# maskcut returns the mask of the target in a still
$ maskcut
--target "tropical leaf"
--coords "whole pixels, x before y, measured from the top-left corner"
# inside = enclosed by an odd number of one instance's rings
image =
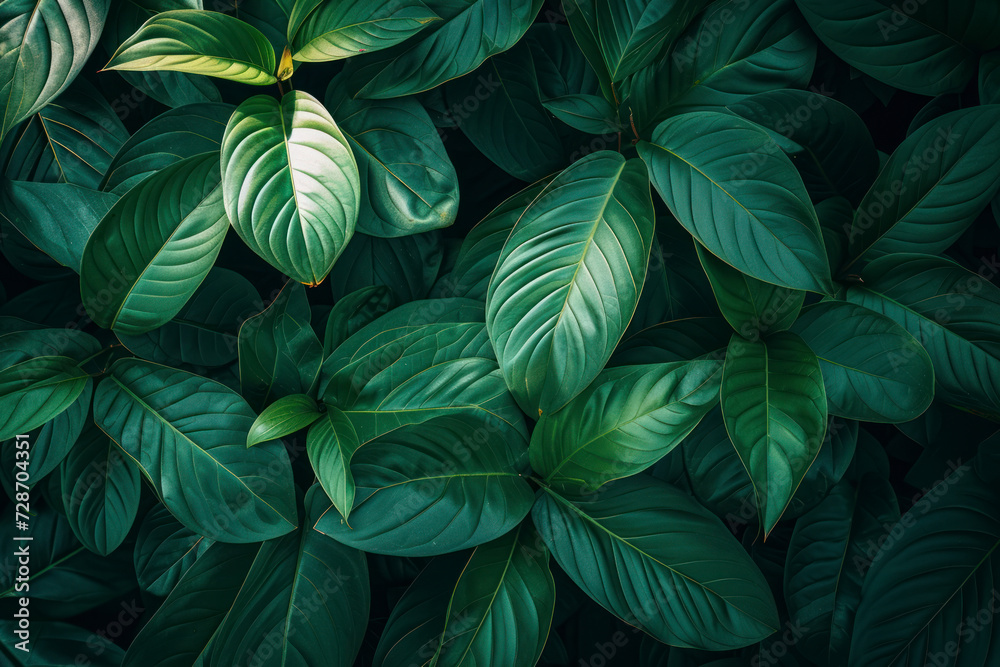
[[[189,373],[133,359],[118,360],[94,393],[94,421],[135,462],[173,515],[187,527],[211,539],[226,542],[253,542],[274,538],[295,529],[297,522],[288,454],[278,441],[247,449],[244,443],[256,415],[240,396],[218,383]]]
[[[110,4],[109,0],[14,0],[4,3],[0,13],[0,96],[3,112],[0,122],[0,140],[16,125],[41,109],[60,94],[78,75],[98,42]]]
[[[167,111],[153,119],[141,128],[124,143],[108,166],[98,189],[122,195],[143,179],[180,160],[200,154],[219,150],[227,122],[236,107],[221,103],[205,103],[188,105]],[[191,127],[198,127],[197,133],[192,131]]]
[[[734,335],[727,350],[722,379],[720,402],[728,434],[753,483],[765,536],[773,530],[819,452],[827,429],[827,401],[819,359],[800,338],[789,332],[778,332],[759,342],[748,342]]]
[[[69,523],[76,537],[91,551],[106,556],[120,546],[129,532],[136,517],[139,505],[140,486],[139,471],[112,440],[91,425],[84,432],[62,463],[62,499]]]
[[[773,633],[779,624],[774,599],[761,573],[723,524],[690,496],[657,480],[639,476],[615,482],[594,497],[566,498],[546,488],[532,510],[532,519],[553,556],[574,582],[603,607],[664,643],[710,650],[722,650],[750,645]]]
[[[924,255],[899,253],[883,257],[867,265],[862,273],[864,285],[852,287],[845,292],[847,300],[889,317],[909,332],[926,350],[933,364],[937,398],[947,402],[981,410],[995,415],[1000,414],[1000,332],[997,328],[995,314],[1000,306],[1000,288],[945,258]],[[911,355],[906,355],[899,361],[908,362]]]
[[[538,662],[554,612],[556,589],[548,564],[549,553],[530,523],[524,522],[508,534],[467,552],[437,557],[420,574],[393,609],[376,652],[375,663],[384,667],[409,667],[414,657],[444,667],[470,664],[509,665],[534,665]],[[516,642],[508,641],[508,637],[518,637]]]
[[[736,8],[727,0],[716,0],[679,36],[659,60],[624,82],[622,107],[628,109],[626,121],[638,130],[637,138],[646,139],[653,133],[656,126],[668,117],[698,110],[719,110],[752,95],[778,89],[803,88],[809,83],[816,57],[816,45],[801,17],[794,11],[791,0],[742,0]]]
[[[398,429],[360,448],[355,454],[351,466],[357,488],[350,527],[332,506],[317,520],[315,528],[341,542],[368,552],[405,556],[426,556],[447,553],[489,542],[513,529],[531,510],[533,494],[521,472],[527,460],[526,448],[512,443],[474,422],[453,416],[445,416],[427,422],[420,428]]]
[[[852,0],[836,3],[825,3],[818,0],[796,0],[799,9],[823,43],[841,59],[870,76],[893,87],[924,95],[960,91],[972,77],[977,63],[976,51],[968,38],[968,34],[983,30],[984,22],[997,20],[997,8],[977,7],[977,3],[961,4],[935,2],[924,16],[918,4],[916,10],[902,13],[876,0]]]
[[[288,281],[266,309],[244,321],[239,330],[239,368],[241,393],[255,410],[261,410],[275,400],[293,394],[309,394],[313,392],[323,359],[322,345],[310,325],[311,315],[304,288],[294,281]]]
[[[229,120],[222,143],[223,192],[226,210],[234,228],[247,245],[262,258],[297,281],[314,286],[324,279],[352,236],[358,215],[360,192],[358,168],[346,138],[321,103],[307,93],[294,91],[284,95],[280,101],[265,95],[254,96],[241,103]]]
[[[486,323],[505,380],[524,411],[533,416],[559,410],[594,379],[610,357],[633,314],[645,276],[653,230],[653,214],[644,165],[639,160],[629,160],[609,151],[598,152],[581,159],[550,182],[519,218],[507,240],[490,282],[486,305]]]
[[[791,619],[804,629],[804,636],[798,646],[801,652],[820,665],[846,664],[855,613],[861,596],[862,583],[879,539],[883,537],[885,526],[900,520],[899,507],[889,481],[869,473],[852,484],[846,481],[839,483],[820,504],[800,518],[790,540],[784,575],[784,589]]]
[[[972,627],[968,620],[977,618],[981,610],[995,606],[995,580],[1000,541],[1000,525],[995,512],[997,497],[995,488],[979,480],[968,466],[961,467],[938,484],[930,496],[925,496],[891,528],[903,528],[898,538],[884,544],[874,556],[862,588],[850,649],[850,665],[880,665],[922,664],[937,660],[936,656],[945,656],[945,664],[956,664],[946,647],[961,646],[960,658],[963,663],[985,665],[992,663],[990,642],[970,642],[967,638]],[[989,614],[986,623],[976,625],[984,629],[991,627],[993,616]]]
[[[902,327],[883,315],[852,303],[826,301],[807,308],[791,328],[819,358],[830,414],[872,422],[898,423],[914,419],[926,410],[934,397],[934,369],[928,354],[916,339]]]
[[[459,200],[457,173],[427,112],[415,99],[403,98],[388,100],[353,100],[348,96],[343,76],[330,81],[325,103],[349,142],[357,163],[360,176],[361,200],[357,222],[358,232],[383,237],[405,236],[449,226],[455,221]]]
[[[320,62],[347,58],[360,53],[378,51],[406,40],[441,18],[419,0],[380,0],[362,5],[348,2],[323,2],[319,0],[298,0],[293,6],[289,19],[289,39],[294,60],[306,62]]]
[[[158,13],[144,23],[131,37],[121,44],[112,56],[105,69],[127,71],[171,71],[207,75],[254,85],[267,85],[276,83],[275,73],[276,65],[274,50],[260,31],[237,18],[216,12],[193,9],[181,9]]]
[[[541,417],[532,434],[529,450],[533,470],[555,486],[581,492],[594,490],[611,480],[641,472],[671,451],[695,428],[701,419],[718,401],[721,364],[715,361],[693,361],[612,368],[602,372],[593,383],[561,410]]]
[[[613,2],[609,0],[598,0],[594,3],[599,42],[604,62],[612,82],[618,82],[652,63],[664,47],[670,44],[700,11],[708,4],[708,0],[673,0],[669,2],[659,2],[655,0],[628,0],[624,2]]]
[[[472,143],[492,162],[514,177],[527,182],[533,182],[559,169],[565,162],[565,153],[556,125],[543,105],[532,52],[526,41],[506,52],[492,56],[478,69],[445,85],[446,101],[450,108],[467,109],[458,125]]]
[[[652,182],[676,218],[709,251],[737,270],[759,280],[794,289],[833,293],[833,287],[819,223],[802,181],[791,162],[767,133],[747,121],[717,112],[695,112],[668,119],[658,126],[651,142],[639,142],[639,154],[649,167]]]
[[[274,655],[274,645],[281,646],[282,664],[304,667],[320,664],[341,667],[352,665],[362,641],[368,620],[369,596],[368,568],[364,554],[341,544],[307,527],[299,531],[265,543],[261,546],[231,607],[215,635],[206,661],[210,664],[233,664],[247,656]],[[307,524],[325,507],[322,491],[314,485],[305,497]]]
[[[542,5],[541,0],[474,0],[460,3],[434,2],[430,6],[442,20],[432,22],[411,40],[369,56],[356,57],[357,67],[351,71],[348,81],[354,97],[383,99],[423,92],[474,70],[489,57],[513,47],[534,20]]]
[[[357,290],[374,285],[389,287],[401,303],[425,298],[437,277],[443,258],[443,251],[440,234],[437,230],[400,237],[386,238],[360,233],[355,234],[343,256],[330,273],[330,283],[334,298],[338,300]]]
[[[248,447],[272,440],[282,438],[310,425],[322,416],[315,401],[305,394],[293,394],[279,399],[268,406],[255,420],[248,434],[247,443]]]
[[[957,240],[1000,189],[1000,166],[986,156],[995,154],[1000,148],[1000,105],[990,105],[948,113],[925,124],[904,140],[894,152],[859,205],[848,235],[848,259],[845,269],[863,257],[869,260],[892,253],[918,252],[932,254],[941,252]]]
[[[173,517],[164,505],[158,503],[145,515],[140,524],[134,551],[134,562],[137,578],[142,589],[154,595],[166,597],[177,584],[181,577],[214,542],[187,528]]]
[[[46,183],[24,182],[5,180],[1,185],[0,197],[4,210],[2,214],[10,224],[35,246],[61,265],[66,266],[79,273],[84,249],[89,238],[102,219],[117,201],[118,197],[112,194],[99,192],[70,183]]]
[[[163,169],[130,190],[114,204],[89,237],[81,261],[81,296],[90,316],[99,325],[127,335],[138,335],[161,326],[178,314],[209,272],[221,248],[228,226],[223,206],[217,153],[207,153],[183,160]]]
[[[177,365],[190,364],[195,366],[216,367],[230,363],[238,357],[238,333],[240,325],[262,305],[259,294],[250,281],[233,271],[214,266],[203,282],[175,317],[160,327],[139,335],[118,334],[119,340],[137,356],[156,363]]]
[[[750,277],[740,272],[705,250],[700,245],[696,245],[698,257],[710,283],[721,312],[732,328],[746,338],[755,340],[768,333],[787,329],[798,317],[805,296],[804,292],[774,285]]]
[[[4,142],[10,149],[4,160],[4,171],[10,179],[54,183],[69,183],[91,189],[96,188],[114,155],[130,136],[116,113],[96,88],[83,79],[77,79],[68,89],[21,124]]]

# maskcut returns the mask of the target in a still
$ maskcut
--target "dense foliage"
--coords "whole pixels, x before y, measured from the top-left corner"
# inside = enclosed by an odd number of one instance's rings
[[[0,480],[10,500],[0,523],[0,663],[6,665],[383,667],[581,665],[1000,666],[1000,632],[994,627],[1000,568],[1000,288],[995,284],[1000,233],[1000,4],[966,0],[268,0],[2,0],[0,13],[0,399]]]

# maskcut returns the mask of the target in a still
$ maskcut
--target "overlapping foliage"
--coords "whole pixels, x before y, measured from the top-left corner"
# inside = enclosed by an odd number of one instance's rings
[[[829,0],[263,0],[210,6],[201,0],[11,0],[0,4],[0,248],[6,263],[0,309],[0,480],[10,498],[0,540],[12,546],[15,512],[30,502],[32,654],[15,646],[16,557],[4,546],[0,658],[12,665],[526,666],[539,665],[1000,665],[995,618],[1000,547],[1000,288],[995,283],[1000,235],[1000,9],[992,2]],[[27,433],[28,451],[10,441]]]

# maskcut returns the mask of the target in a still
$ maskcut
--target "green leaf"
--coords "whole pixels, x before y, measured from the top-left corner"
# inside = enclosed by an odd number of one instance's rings
[[[324,338],[324,356],[329,357],[341,344],[358,331],[389,311],[396,305],[396,299],[391,289],[385,286],[369,286],[347,294],[337,300],[328,316]]]
[[[54,183],[70,183],[91,189],[96,188],[115,153],[130,136],[112,108],[97,89],[84,79],[78,78],[66,91],[29,118],[7,136],[4,148],[10,147],[10,151],[5,158],[4,172],[10,179]]]
[[[236,665],[248,657],[266,660],[265,656],[281,657],[279,664],[300,667],[319,665],[334,667],[351,667],[360,647],[368,621],[370,600],[368,573],[365,554],[344,546],[307,526],[326,507],[322,491],[314,485],[305,497],[307,528],[262,545],[231,608],[213,639],[206,662],[221,665]]]
[[[708,0],[627,0],[623,2],[612,0],[598,0],[595,4],[599,43],[606,68],[613,82],[619,82],[655,61],[664,46],[671,44],[696,15],[708,4]]]
[[[255,414],[239,395],[220,384],[186,372],[133,359],[121,359],[112,366],[109,376],[98,386],[94,400],[94,421],[135,461],[175,517],[192,530],[216,540],[231,542],[253,542],[281,536],[297,527],[291,469],[287,454],[280,442],[267,443],[248,449],[244,445]]]
[[[357,67],[351,71],[348,81],[354,97],[383,99],[423,92],[474,70],[489,57],[511,48],[522,37],[537,15],[542,5],[542,0],[471,0],[467,2],[432,2],[432,9],[443,19],[431,23],[410,40],[375,54],[355,57]]]
[[[520,180],[532,182],[557,170],[565,163],[565,152],[555,124],[542,104],[532,52],[526,41],[506,52],[493,56],[473,72],[446,84],[445,93],[449,108],[463,110],[459,126],[476,148],[501,169]]]
[[[816,44],[807,27],[794,10],[792,0],[742,0],[737,7],[729,0],[716,0],[676,40],[659,62],[640,71],[623,83],[623,105],[639,133],[638,138],[648,138],[658,124],[668,117],[698,110],[717,110],[755,94],[785,88],[803,88],[809,83],[816,57]]]
[[[168,107],[174,108],[190,104],[220,102],[221,96],[214,83],[206,76],[173,71],[118,71],[123,79],[136,89],[131,95],[125,94],[115,102],[119,109],[127,113],[135,103],[148,96]],[[107,57],[111,57],[119,45],[127,39],[158,12],[173,9],[202,9],[202,0],[139,0],[135,2],[113,2],[100,41]]]
[[[571,127],[589,134],[603,135],[620,131],[615,108],[601,96],[589,94],[569,94],[553,99],[543,100],[543,107],[557,118]]]
[[[384,238],[356,232],[343,256],[330,273],[330,284],[334,299],[338,300],[355,291],[370,286],[388,286],[401,303],[426,298],[438,274],[443,258],[443,251],[440,232],[431,231],[402,237]]]
[[[342,344],[323,364],[323,399],[328,407],[336,406],[345,412],[356,432],[359,447],[395,429],[424,422],[443,415],[461,416],[493,433],[501,434],[512,443],[524,444],[528,441],[523,416],[509,391],[499,370],[482,318],[482,305],[462,299],[416,302],[397,309],[370,324]],[[444,315],[431,319],[424,311],[431,308]],[[450,305],[454,312],[446,313]]]
[[[871,422],[898,423],[915,419],[927,409],[934,397],[934,370],[930,357],[917,340],[905,329],[887,317],[855,304],[836,301],[826,301],[808,307],[791,328],[819,358],[830,414]]]
[[[563,5],[565,19],[571,31],[572,37],[592,69],[596,74],[602,94],[609,101],[618,101],[612,86],[610,75],[604,62],[598,31],[596,0],[564,0]]]
[[[997,20],[995,8],[977,9],[977,3],[935,3],[931,11],[937,15],[931,22],[909,10],[903,14],[877,0],[848,0],[831,4],[820,0],[796,0],[799,9],[819,38],[838,58],[879,81],[909,92],[931,96],[943,93],[960,91],[972,77],[977,63],[977,55],[970,45],[962,44],[962,37],[976,30],[977,22],[985,29],[985,22]]]
[[[445,416],[426,422],[419,428],[398,429],[362,447],[355,453],[351,466],[356,486],[356,501],[351,513],[351,527],[332,506],[317,520],[316,529],[343,543],[368,552],[404,556],[428,556],[451,552],[485,543],[510,531],[526,516],[533,502],[532,490],[519,472],[526,462],[526,450],[476,423],[459,417]]]
[[[933,363],[937,397],[949,403],[1000,415],[1000,330],[997,326],[996,312],[1000,305],[1000,288],[945,258],[914,254],[894,254],[875,260],[862,270],[863,286],[849,288],[845,299],[889,317],[912,334],[926,350]]]
[[[892,253],[920,252],[930,254],[940,253],[956,241],[986,207],[1000,188],[1000,164],[991,158],[1000,150],[1000,104],[951,112],[926,123],[903,141],[893,153],[859,206],[848,234],[848,268],[863,257],[870,260]]]
[[[800,173],[813,201],[817,202],[839,195],[845,197],[854,205],[858,204],[878,174],[879,166],[878,156],[870,132],[861,118],[848,106],[815,89],[810,91],[798,90],[774,90],[757,94],[727,105],[728,110],[784,137],[798,145],[792,161]],[[843,150],[849,144],[852,150]]]
[[[947,660],[947,664],[989,665],[996,661],[986,654],[996,652],[989,641],[968,642],[967,637],[973,627],[968,619],[975,619],[985,607],[989,611],[995,608],[997,570],[1000,565],[1000,523],[996,514],[998,499],[995,487],[980,481],[970,468],[964,465],[939,483],[893,526],[898,538],[886,541],[874,557],[863,586],[850,648],[850,664],[862,667],[878,665],[933,664],[937,656],[952,656],[948,647],[961,646],[960,662]]]
[[[140,493],[140,480],[138,470],[116,444],[91,424],[84,432],[62,463],[62,498],[68,520],[74,534],[87,549],[105,557],[120,546],[128,534],[137,515]]]
[[[260,31],[237,18],[221,13],[202,10],[183,9],[158,13],[147,21],[128,39],[120,45],[105,67],[109,70],[136,71],[174,71],[211,76],[254,85],[267,85],[276,83],[275,73],[276,63],[274,50]]]
[[[7,416],[0,432],[0,441],[9,439],[43,425],[70,407],[84,390],[90,380],[90,375],[80,368],[77,360],[63,356],[44,356],[7,365],[0,372],[0,409]]]
[[[791,162],[767,133],[745,120],[717,112],[693,112],[666,120],[657,127],[651,143],[643,141],[638,144],[639,154],[648,165],[652,182],[676,218],[706,249],[737,270],[765,282],[793,289],[832,293],[834,289],[818,220],[802,181]]]
[[[244,321],[239,330],[239,365],[241,393],[255,410],[261,410],[277,399],[294,394],[312,394],[323,360],[322,346],[310,324],[311,315],[305,291],[301,284],[289,280],[266,309]]]
[[[360,185],[357,165],[345,137],[323,105],[308,93],[293,91],[284,95],[280,102],[267,95],[254,96],[241,103],[230,119],[222,143],[223,192],[226,210],[235,230],[251,249],[273,266],[298,281],[310,285],[317,285],[325,278],[352,236],[358,216]]]
[[[485,302],[488,290],[489,282],[511,230],[526,208],[552,179],[546,178],[509,197],[472,228],[463,240],[452,271],[441,279],[432,291],[432,295],[445,298],[464,297]]]
[[[798,645],[799,650],[819,665],[838,665],[847,663],[855,613],[861,596],[862,582],[876,544],[886,531],[884,526],[894,524],[900,517],[898,504],[891,485],[877,474],[867,474],[854,484],[845,481],[838,484],[824,500],[797,521],[789,544],[784,573],[784,591],[791,621],[803,629],[804,635]]]
[[[182,576],[167,598],[142,628],[129,647],[121,667],[143,667],[154,664],[163,667],[177,667],[201,664],[209,644],[223,621],[230,612],[261,547],[257,545],[215,543],[206,550]]]
[[[217,153],[207,153],[183,160],[161,170],[126,193],[103,218],[88,240],[81,263],[81,297],[89,315],[98,325],[128,335],[138,335],[161,326],[178,314],[209,272],[221,248],[228,226],[223,206]]]
[[[326,103],[349,142],[357,163],[360,176],[361,196],[357,225],[358,232],[381,237],[405,236],[453,225],[457,214],[459,200],[458,177],[437,130],[427,112],[416,99],[408,98],[385,100],[353,100],[348,96],[344,78],[336,77],[327,89]]]
[[[282,438],[310,425],[322,416],[315,401],[306,394],[293,394],[279,399],[270,404],[255,420],[248,434],[247,441],[247,447]]]
[[[703,249],[700,244],[696,244],[698,257],[710,283],[721,312],[730,325],[745,338],[756,340],[769,333],[787,329],[796,319],[806,296],[804,292],[763,282],[742,273]]]
[[[695,428],[701,419],[718,401],[721,364],[716,361],[692,361],[613,368],[603,371],[594,382],[560,411],[542,416],[533,430],[529,451],[533,470],[558,488],[581,492],[595,490],[607,482],[643,471],[672,450]]]
[[[507,240],[490,283],[486,304],[486,324],[507,384],[524,411],[533,416],[558,410],[584,389],[595,378],[610,357],[634,312],[645,276],[653,230],[653,214],[645,168],[639,160],[628,160],[608,150],[585,156],[554,179],[525,210]]]
[[[27,431],[31,449],[30,460],[27,467],[29,478],[28,485],[32,486],[56,469],[73,447],[88,421],[94,382],[88,381],[78,398],[62,412],[36,430]],[[15,487],[15,474],[21,469],[16,466],[16,450],[14,441],[9,441],[0,447],[0,462],[8,472],[3,481],[5,487],[9,485],[12,491]]]
[[[665,644],[711,650],[725,650],[750,645],[777,631],[778,615],[771,592],[756,565],[720,521],[685,493],[652,478],[638,476],[614,482],[596,496],[570,500],[546,488],[532,510],[532,518],[555,559],[572,580],[601,606]]]
[[[154,595],[165,597],[172,591],[183,575],[215,541],[200,535],[186,527],[175,519],[164,505],[158,503],[145,516],[140,524],[134,554],[134,563],[138,581],[142,589]]]
[[[110,4],[109,0],[10,0],[0,8],[0,89],[0,102],[3,112],[0,118],[0,140],[17,124],[40,110],[62,92],[78,75],[98,42]]]
[[[356,486],[350,467],[351,459],[361,444],[356,430],[349,417],[340,409],[332,405],[327,405],[325,414],[315,416],[307,434],[306,446],[311,466],[323,490],[332,502],[334,507],[346,523],[355,500]]]
[[[343,59],[361,53],[382,50],[406,40],[441,18],[419,0],[380,0],[363,4],[337,1],[325,2],[318,0],[296,0],[289,18],[289,39],[294,60],[306,62],[320,62]]]
[[[375,654],[375,664],[385,667],[410,667],[415,657],[440,667],[457,667],[461,665],[535,665],[540,657],[552,621],[556,594],[555,585],[548,563],[550,554],[529,522],[524,522],[511,532],[469,552],[438,557],[423,570],[393,609]]]
[[[174,318],[163,325],[146,333],[133,336],[118,334],[119,340],[134,354],[149,361],[169,365],[191,364],[196,366],[215,367],[229,364],[238,357],[238,332],[241,324],[261,307],[260,295],[252,284],[237,272],[214,266],[203,282]]]
[[[727,431],[733,444],[753,482],[765,536],[773,530],[820,450],[827,428],[827,402],[819,360],[801,338],[789,332],[778,332],[759,342],[748,342],[734,335],[727,351],[723,372],[720,401]]]
[[[200,154],[220,150],[222,139],[226,124],[235,109],[232,105],[220,103],[191,104],[170,110],[156,117],[147,123],[122,145],[109,165],[98,188],[121,196],[139,182],[166,167],[186,158]],[[197,127],[199,132],[192,132],[191,127]]]
[[[117,196],[66,183],[40,183],[3,180],[0,201],[3,205],[3,216],[34,245],[60,264],[68,267],[79,273],[84,248],[89,238],[102,219],[118,200]]]

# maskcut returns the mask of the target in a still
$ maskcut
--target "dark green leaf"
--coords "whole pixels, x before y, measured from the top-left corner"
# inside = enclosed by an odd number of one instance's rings
[[[819,359],[830,413],[848,418],[874,422],[901,422],[914,419],[926,410],[934,397],[934,369],[927,353],[910,333],[887,317],[855,304],[836,301],[827,301],[806,308],[791,330],[800,336]]]
[[[779,617],[770,591],[759,570],[721,522],[688,495],[652,478],[638,476],[613,483],[595,496],[572,501],[546,489],[532,511],[533,520],[557,562],[586,593],[605,608],[659,640],[672,645],[721,650],[751,645],[776,631]]]
[[[707,250],[738,270],[760,280],[789,288],[827,293],[834,291],[818,219],[802,181],[791,162],[767,133],[745,120],[717,112],[693,112],[666,120],[657,127],[651,143],[640,142],[637,149],[649,167],[652,182],[676,218]]]
[[[344,77],[336,77],[325,93],[327,106],[350,143],[360,172],[361,202],[357,223],[357,231],[376,236],[387,237],[404,236],[450,226],[455,221],[459,202],[458,177],[440,137],[427,112],[415,99],[401,98],[390,100],[353,100],[348,97]]]
[[[89,315],[99,325],[127,335],[138,335],[161,326],[178,314],[209,272],[221,248],[228,226],[223,204],[217,153],[207,153],[183,160],[161,170],[126,193],[103,218],[88,240],[81,263],[81,295]]]
[[[735,334],[728,347],[723,373],[720,401],[728,434],[753,482],[765,536],[775,527],[820,450],[827,428],[827,402],[819,360],[800,337],[788,332],[778,332],[759,342],[747,342]]]
[[[189,529],[175,519],[164,505],[158,503],[145,516],[140,524],[134,554],[134,562],[138,581],[142,589],[156,596],[166,597],[177,584],[181,577],[215,541],[204,537]]]
[[[602,372],[595,381],[561,410],[552,414],[543,415],[533,431],[529,450],[533,470],[548,482],[575,491],[593,490],[612,480],[633,475],[649,467],[679,444],[718,401],[721,364],[715,361],[693,361],[664,364],[619,367]]]
[[[228,542],[254,542],[283,535],[297,527],[290,463],[281,442],[266,443],[249,449],[244,444],[256,415],[241,397],[217,382],[178,370],[132,359],[118,360],[94,394],[94,420],[137,464],[175,517],[188,527],[205,536]]]

